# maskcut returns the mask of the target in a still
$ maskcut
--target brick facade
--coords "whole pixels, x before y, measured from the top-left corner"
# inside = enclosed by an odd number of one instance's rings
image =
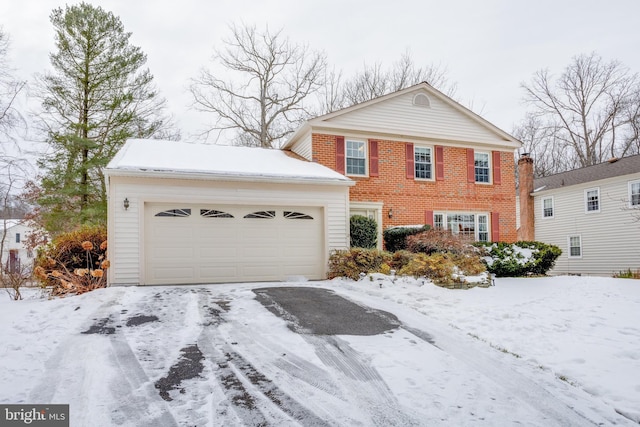
[[[500,183],[484,184],[469,183],[467,179],[467,149],[458,147],[443,146],[444,176],[442,180],[435,180],[436,169],[435,150],[432,151],[434,181],[408,179],[406,172],[406,142],[376,139],[378,143],[378,177],[351,177],[357,184],[350,189],[350,200],[362,202],[382,202],[384,206],[382,214],[384,228],[395,225],[426,224],[425,216],[426,212],[486,212],[499,221],[499,241],[513,242],[517,239],[515,201],[515,180],[513,156],[511,152],[500,152]],[[312,138],[312,155],[314,161],[336,170],[336,135],[319,134],[313,133]],[[389,218],[388,212],[392,209],[393,217]]]

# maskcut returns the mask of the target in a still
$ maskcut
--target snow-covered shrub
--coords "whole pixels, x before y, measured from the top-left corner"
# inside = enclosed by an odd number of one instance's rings
[[[483,258],[487,266],[488,271],[494,274],[498,277],[516,277],[530,275],[546,275],[549,270],[554,266],[557,259],[562,253],[561,249],[556,246],[534,241],[520,241],[515,243],[506,243],[502,242],[494,243],[488,243],[478,242],[475,246],[482,247],[486,250],[486,256]]]
[[[376,249],[352,248],[349,250],[338,250],[332,251],[329,260],[329,278],[342,277],[350,278],[356,280],[360,277],[360,273],[368,273],[379,272],[382,265],[385,264],[390,265],[392,257],[388,252],[384,252]]]
[[[359,248],[366,248],[368,249],[375,248],[377,244],[377,223],[373,219],[360,215],[355,215],[350,218],[350,243],[352,248],[358,247]]]
[[[399,274],[408,276],[419,277],[425,277],[432,280],[436,284],[449,284],[455,281],[453,277],[455,270],[455,266],[449,255],[441,253],[437,253],[430,255],[422,253],[417,253],[409,263],[399,270]]]
[[[407,249],[406,237],[426,231],[430,229],[430,225],[425,225],[423,226],[396,226],[385,229],[383,233],[383,237],[385,249],[390,252],[395,252]]]

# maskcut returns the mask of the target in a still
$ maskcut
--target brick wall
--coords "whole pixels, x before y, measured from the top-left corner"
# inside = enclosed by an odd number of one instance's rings
[[[350,200],[355,201],[380,202],[384,203],[383,220],[383,229],[394,225],[425,224],[425,211],[488,212],[499,212],[500,241],[512,242],[517,239],[515,201],[515,180],[513,155],[509,152],[501,152],[501,185],[467,183],[466,148],[443,146],[444,168],[444,181],[423,181],[406,178],[405,163],[405,142],[377,139],[379,156],[379,177],[350,177],[356,181],[356,185],[350,189]],[[312,138],[313,152],[313,160],[335,170],[336,166],[335,135],[313,134]],[[393,218],[388,218],[388,210],[393,209]],[[435,158],[433,172],[435,176]]]

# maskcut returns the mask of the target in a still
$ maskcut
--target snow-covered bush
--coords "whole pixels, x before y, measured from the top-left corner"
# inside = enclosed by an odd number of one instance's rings
[[[498,277],[516,277],[530,275],[546,275],[549,270],[553,268],[557,259],[563,252],[556,246],[534,241],[521,241],[514,243],[506,243],[502,242],[494,243],[477,242],[476,246],[486,249],[486,254],[483,258],[487,266],[488,271],[494,274]]]

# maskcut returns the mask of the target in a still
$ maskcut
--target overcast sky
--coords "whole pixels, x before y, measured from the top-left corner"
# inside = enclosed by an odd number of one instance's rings
[[[530,80],[535,71],[544,68],[559,75],[575,55],[595,51],[608,60],[617,59],[634,71],[640,71],[640,0],[497,0],[337,1],[271,0],[253,1],[231,0],[98,0],[91,2],[120,17],[126,31],[133,33],[130,40],[148,55],[148,65],[185,139],[205,127],[207,117],[189,110],[190,97],[185,89],[189,78],[195,77],[203,66],[209,66],[212,50],[228,32],[228,24],[242,22],[279,29],[293,40],[325,52],[330,65],[342,70],[347,77],[367,63],[391,64],[408,48],[418,66],[435,64],[448,69],[448,82],[457,83],[456,99],[509,133],[525,114],[520,83]],[[22,79],[31,80],[33,74],[49,68],[48,53],[53,50],[53,28],[48,18],[53,8],[64,7],[65,3],[51,0],[1,0],[0,5],[0,24],[11,39],[10,61]]]

